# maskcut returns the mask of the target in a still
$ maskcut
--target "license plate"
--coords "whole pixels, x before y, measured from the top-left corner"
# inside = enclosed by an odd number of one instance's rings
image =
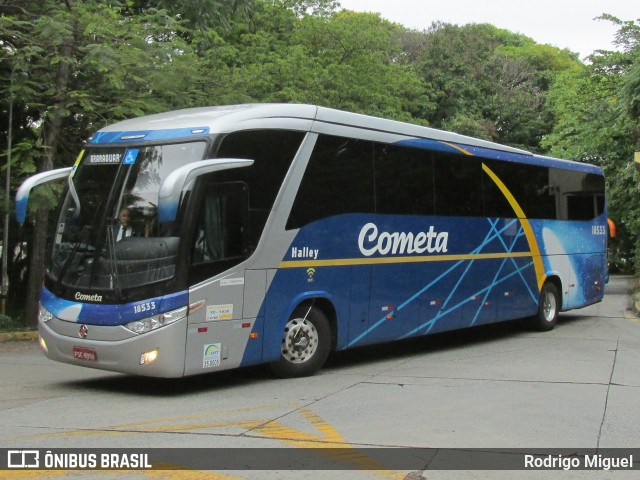
[[[95,350],[88,348],[79,347],[73,346],[73,357],[76,359],[88,361],[97,361],[97,354]]]

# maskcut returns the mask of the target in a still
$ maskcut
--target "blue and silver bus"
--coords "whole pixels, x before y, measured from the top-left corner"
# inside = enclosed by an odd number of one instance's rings
[[[178,377],[265,363],[280,377],[310,375],[321,367],[331,351],[527,317],[537,330],[552,330],[560,312],[602,301],[606,279],[607,220],[603,171],[595,166],[540,156],[522,150],[434,129],[309,105],[265,104],[188,109],[123,121],[99,130],[87,141],[74,166],[29,177],[15,198],[19,222],[25,222],[29,192],[37,185],[60,178],[67,182],[52,231],[39,313],[39,341],[48,358],[72,364],[144,376]]]

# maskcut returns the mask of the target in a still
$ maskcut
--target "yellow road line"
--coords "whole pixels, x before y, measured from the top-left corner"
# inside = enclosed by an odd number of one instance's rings
[[[293,447],[317,448],[317,453],[326,457],[336,462],[336,469],[339,469],[340,464],[354,466],[361,470],[368,470],[375,476],[397,480],[403,479],[407,474],[401,472],[388,470],[386,466],[374,459],[363,454],[357,450],[332,426],[309,409],[304,408],[299,411],[300,415],[317,429],[322,435],[315,435],[300,431],[286,426],[277,421],[271,422],[255,430],[270,438],[278,440]],[[333,449],[328,451],[325,449]]]
[[[332,426],[308,408],[301,408],[298,412],[302,418],[319,433],[314,434],[290,427],[276,420],[260,419],[210,422],[189,422],[159,426],[159,423],[181,421],[221,415],[227,416],[231,413],[243,413],[254,410],[264,410],[266,406],[252,408],[210,412],[204,414],[170,417],[109,427],[109,429],[81,430],[34,435],[29,437],[91,436],[104,435],[116,435],[155,432],[171,433],[177,431],[192,431],[213,428],[237,427],[295,448],[313,448],[317,453],[334,461],[337,469],[342,465],[347,468],[370,471],[372,475],[387,479],[403,479],[407,473],[390,470],[374,458],[361,453]],[[154,463],[154,470],[136,470],[122,471],[121,474],[143,475],[147,478],[161,480],[233,480],[237,478],[213,472],[186,470],[173,470],[182,466],[165,463]],[[7,479],[63,478],[70,473],[84,473],[80,470],[40,470],[36,471],[8,471]],[[114,470],[96,470],[91,473],[114,473]],[[130,427],[131,431],[118,431]]]
[[[93,470],[89,471],[85,470],[15,470],[3,471],[0,478],[10,480],[51,479],[60,478],[64,478],[71,474],[71,479],[76,477],[83,478],[95,478],[101,475],[108,476],[116,475],[121,476],[131,475],[140,476],[155,480],[239,480],[243,477],[236,477],[214,472],[191,470],[178,470],[174,469],[183,467],[167,463],[161,463],[154,466],[154,470]]]
[[[63,477],[71,471],[61,470],[7,470],[9,471],[4,471],[0,474],[0,478],[7,479],[15,480],[32,479],[50,479]]]

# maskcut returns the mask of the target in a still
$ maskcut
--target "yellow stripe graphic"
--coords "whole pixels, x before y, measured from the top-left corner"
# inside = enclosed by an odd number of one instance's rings
[[[539,291],[542,289],[546,276],[544,272],[544,268],[538,244],[529,221],[515,198],[506,186],[500,179],[488,166],[483,163],[482,168],[496,184],[510,204],[516,215],[522,225],[531,253],[533,260]]]
[[[531,252],[513,252],[511,253],[495,253],[473,254],[444,255],[422,256],[398,256],[394,257],[356,258],[317,260],[299,260],[283,261],[279,264],[279,268],[299,268],[360,265],[392,264],[407,263],[440,262],[445,262],[465,260],[483,260],[531,257]]]
[[[439,142],[447,145],[461,152],[466,155],[471,156],[473,156],[473,154],[465,149],[454,144],[453,144],[446,142],[443,141]]]
[[[320,260],[297,260],[283,261],[279,264],[279,268],[299,268],[341,266],[412,263],[470,260],[482,260],[512,258],[532,257],[539,291],[541,290],[546,277],[539,246],[530,223],[521,207],[511,192],[501,180],[486,164],[482,163],[483,170],[493,181],[505,197],[522,225],[530,251],[526,252],[500,253],[472,254],[448,255],[387,257],[334,259]],[[469,156],[474,155],[462,147],[446,142],[441,142]]]

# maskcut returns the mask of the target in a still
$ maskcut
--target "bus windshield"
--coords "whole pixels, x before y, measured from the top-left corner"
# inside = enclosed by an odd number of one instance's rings
[[[47,270],[47,279],[55,290],[65,289],[82,290],[90,300],[92,293],[120,299],[127,290],[164,281],[174,276],[179,240],[174,225],[159,225],[157,221],[158,192],[163,180],[179,166],[202,159],[207,145],[204,141],[177,144],[133,147],[87,148],[71,178],[55,229],[52,250]]]

